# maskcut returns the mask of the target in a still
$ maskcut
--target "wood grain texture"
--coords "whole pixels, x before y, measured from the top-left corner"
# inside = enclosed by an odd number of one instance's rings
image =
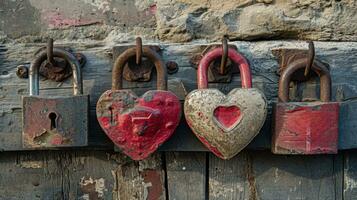
[[[343,164],[342,166],[343,159],[341,155],[308,156],[281,156],[273,155],[269,152],[255,153],[253,150],[250,154],[251,166],[254,179],[251,181],[256,189],[256,195],[253,199],[327,199],[342,199],[342,184]]]
[[[68,199],[93,199],[97,200],[112,199],[135,199],[156,200],[165,199],[164,177],[164,173],[161,168],[161,162],[160,155],[154,155],[146,160],[141,162],[132,161],[128,158],[119,153],[111,153],[103,151],[40,151],[35,152],[8,152],[0,154],[0,195],[0,199]]]
[[[344,200],[351,200],[356,199],[357,195],[357,151],[355,150],[350,150],[352,151],[345,152],[344,155],[345,156],[344,163],[344,174],[343,181],[344,179],[343,188],[343,194]]]
[[[342,155],[336,156],[278,156],[266,151],[243,151],[231,160],[224,161],[211,155],[209,162],[209,199],[220,199],[224,200],[243,199],[275,199],[273,200],[286,199],[342,199],[342,192],[343,160]]]
[[[217,157],[210,153],[209,156],[209,200],[244,200],[248,199],[252,196],[256,195],[255,187],[250,187],[248,180],[251,178],[251,170],[249,169],[250,163],[248,155],[246,151],[243,151],[233,158],[229,160],[223,160]]]
[[[72,152],[67,151],[61,152],[41,151],[43,152],[8,152],[0,154],[0,168],[5,170],[0,171],[0,199],[78,199],[88,197],[92,199],[111,199],[113,187],[115,182],[114,177],[107,171],[115,170],[116,163],[112,160],[108,160],[108,155],[104,152],[82,151]]]
[[[170,200],[194,200],[206,199],[206,160],[206,153],[202,152],[197,153],[191,152],[165,152],[166,163],[167,183],[168,196]]]
[[[21,95],[27,95],[27,79],[19,79],[15,74],[17,65],[29,63],[33,57],[33,53],[44,44],[33,43],[19,44],[6,44],[1,47],[0,64],[0,149],[6,151],[23,150],[21,144]],[[281,48],[307,48],[304,42],[267,41],[265,42],[238,42],[230,43],[237,46],[238,51],[242,53],[249,61],[253,77],[253,86],[258,88],[265,93],[268,101],[268,114],[266,122],[261,131],[248,147],[252,149],[269,149],[271,141],[271,123],[272,119],[271,112],[272,104],[276,99],[278,77],[275,72],[277,68],[277,62],[270,49]],[[87,57],[87,63],[83,70],[84,94],[90,94],[90,103],[91,115],[89,121],[89,140],[90,148],[103,149],[112,149],[113,145],[100,128],[95,117],[95,104],[102,93],[111,88],[112,46],[99,42],[90,42],[86,43],[63,43],[58,46],[70,46]],[[330,64],[332,79],[332,94],[333,100],[342,101],[345,105],[354,104],[351,100],[357,96],[357,90],[355,82],[357,61],[357,42],[316,42],[316,58]],[[196,71],[190,62],[191,57],[201,53],[202,49],[200,44],[161,44],[162,52],[164,61],[172,60],[178,63],[179,71],[175,74],[169,76],[169,90],[173,91],[182,102],[188,93],[197,87],[196,80]],[[205,147],[197,140],[182,118],[181,122],[173,137],[159,149],[165,151],[179,150],[184,151],[208,151]],[[71,79],[58,83],[45,80],[41,81],[41,94],[48,95],[71,95]],[[357,148],[357,137],[352,125],[340,124],[342,128],[339,135],[344,135],[345,139],[340,141],[339,149]],[[149,89],[155,87],[155,81],[145,83],[141,82],[124,83],[124,88],[132,88],[139,96]],[[225,95],[232,89],[240,86],[240,79],[236,74],[230,84],[211,83],[208,87],[220,89]],[[312,82],[301,86],[304,90],[297,93],[307,98],[315,98],[316,83]],[[349,112],[348,121],[353,121],[357,119],[356,112]],[[152,78],[155,80],[155,73]]]

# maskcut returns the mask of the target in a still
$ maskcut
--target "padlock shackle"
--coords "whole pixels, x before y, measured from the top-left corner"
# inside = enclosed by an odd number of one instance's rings
[[[279,102],[288,102],[289,100],[289,84],[291,80],[292,76],[297,70],[305,68],[308,61],[308,58],[303,58],[295,61],[288,65],[284,71],[282,73],[279,80],[279,88],[278,97]],[[318,74],[320,78],[320,98],[322,102],[329,102],[331,99],[331,77],[328,69],[321,62],[315,61],[314,61],[312,65],[312,70]]]
[[[159,54],[155,52],[155,51],[148,47],[142,47],[142,54],[143,56],[148,58],[151,62],[153,62],[156,68],[157,74],[157,90],[167,90],[167,77],[166,68]],[[118,56],[118,57],[115,61],[112,72],[112,90],[118,90],[122,89],[122,80],[123,74],[122,76],[124,65],[126,64],[130,57],[132,57],[136,55],[136,47],[133,47],[128,49]]]
[[[83,93],[82,75],[81,72],[80,65],[78,61],[72,54],[65,50],[57,48],[53,48],[53,56],[56,57],[65,59],[67,63],[69,63],[72,69],[73,83],[73,94],[76,95],[82,95]],[[39,95],[39,70],[42,63],[47,60],[47,50],[43,50],[37,54],[36,57],[31,63],[29,71],[29,95]]]
[[[202,59],[200,60],[197,72],[197,75],[198,89],[204,89],[208,88],[208,80],[207,73],[209,65],[216,59],[222,56],[223,52],[222,53],[222,48],[215,48],[204,55]],[[252,82],[250,68],[248,63],[246,59],[240,54],[235,50],[231,48],[228,48],[228,58],[239,66],[241,80],[242,84],[242,88],[251,88],[252,86]]]

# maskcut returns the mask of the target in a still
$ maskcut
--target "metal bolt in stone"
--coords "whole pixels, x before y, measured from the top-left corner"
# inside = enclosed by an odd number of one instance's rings
[[[27,66],[23,65],[19,65],[18,67],[17,65],[16,74],[19,78],[28,78],[28,71],[29,71]]]

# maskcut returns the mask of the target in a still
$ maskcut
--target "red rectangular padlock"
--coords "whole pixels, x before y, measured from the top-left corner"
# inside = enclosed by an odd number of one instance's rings
[[[272,152],[276,154],[335,154],[338,150],[338,130],[339,108],[339,103],[335,102],[330,102],[331,84],[331,78],[328,70],[324,65],[319,62],[315,62],[312,68],[320,77],[320,95],[321,101],[315,102],[288,102],[289,98],[288,90],[292,74],[298,70],[306,67],[306,59],[299,59],[288,66],[281,75],[279,82],[279,102],[275,105],[274,114],[275,123],[273,129]]]

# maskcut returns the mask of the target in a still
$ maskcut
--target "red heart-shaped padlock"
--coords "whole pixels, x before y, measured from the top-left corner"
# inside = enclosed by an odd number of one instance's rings
[[[158,54],[147,47],[143,47],[143,55],[154,62],[156,67],[158,80],[157,79],[158,90],[150,90],[140,97],[130,90],[121,90],[121,83],[123,67],[129,57],[134,56],[136,51],[135,47],[127,50],[118,57],[113,69],[113,77],[112,90],[109,90],[102,94],[97,103],[97,118],[101,127],[107,135],[113,142],[117,146],[127,155],[136,160],[140,160],[147,157],[156,150],[164,142],[172,135],[180,120],[181,114],[181,105],[177,96],[171,92],[167,90],[166,69]]]

